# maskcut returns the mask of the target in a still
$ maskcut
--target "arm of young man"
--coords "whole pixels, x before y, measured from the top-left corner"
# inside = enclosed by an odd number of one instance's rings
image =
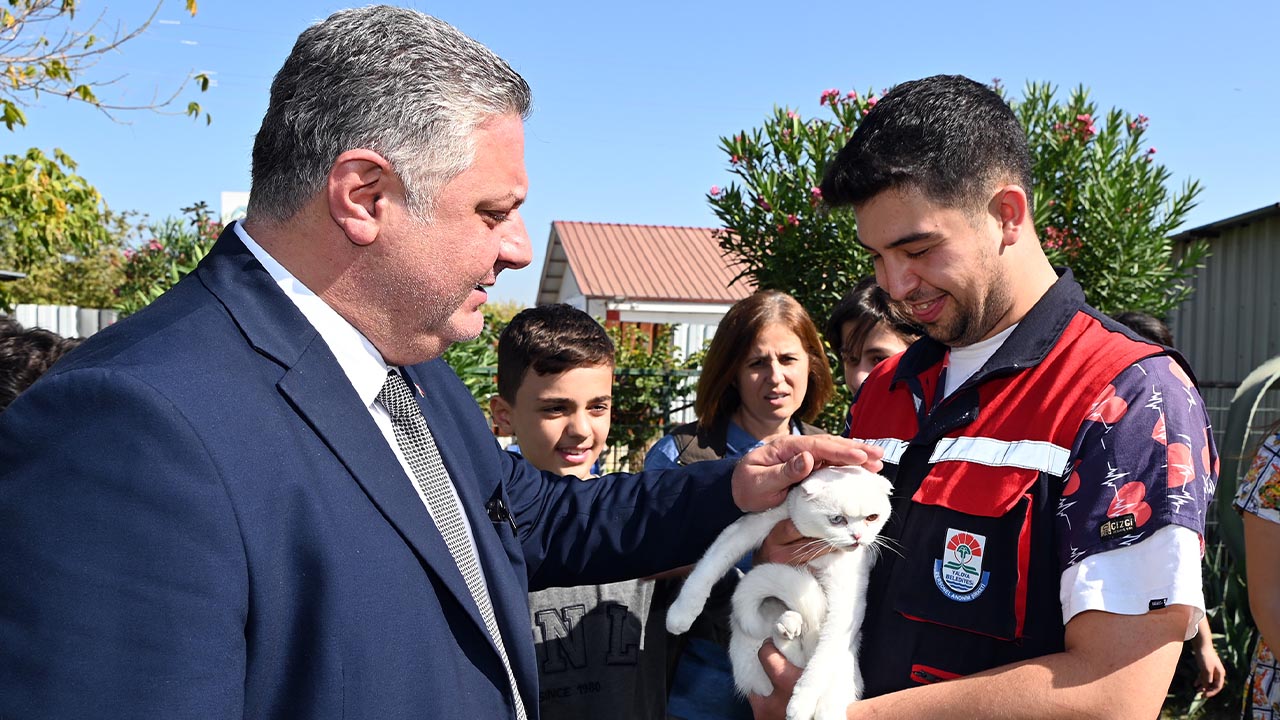
[[[880,696],[850,705],[846,716],[851,720],[934,717],[988,719],[1107,717],[1141,718],[1157,716],[1173,674],[1193,608],[1176,605],[1141,615],[1127,615],[1090,611],[1076,615],[1066,627],[1066,651],[989,670],[975,675]],[[786,703],[800,671],[770,645],[763,647],[759,657],[779,690],[768,697],[750,697],[756,720],[785,718]]]

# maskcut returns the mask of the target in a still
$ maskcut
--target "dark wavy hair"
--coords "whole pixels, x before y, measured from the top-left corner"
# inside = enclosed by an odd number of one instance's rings
[[[863,279],[834,306],[824,330],[825,339],[837,357],[843,359],[847,348],[842,343],[841,333],[843,325],[848,322],[855,322],[847,346],[860,349],[871,330],[882,323],[909,344],[923,335],[923,330],[903,317],[893,304],[887,294],[877,284],[874,277],[868,277]]]

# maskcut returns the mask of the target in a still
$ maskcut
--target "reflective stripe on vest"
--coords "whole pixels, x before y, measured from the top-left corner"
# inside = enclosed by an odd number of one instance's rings
[[[948,461],[966,461],[994,467],[1016,467],[1040,471],[1057,476],[1065,476],[1070,459],[1069,449],[1046,441],[1036,440],[1004,441],[987,437],[966,436],[954,438],[943,438],[938,441],[930,458],[930,464]]]
[[[884,463],[899,465],[902,456],[909,444],[907,441],[893,438],[881,438],[869,440],[858,438],[853,439],[866,444],[883,448],[885,453],[883,459]]]

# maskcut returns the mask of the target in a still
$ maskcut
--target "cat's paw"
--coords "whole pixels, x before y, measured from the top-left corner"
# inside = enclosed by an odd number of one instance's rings
[[[817,715],[817,709],[821,698],[821,694],[811,689],[805,689],[797,686],[793,695],[787,706],[786,720],[814,720]]]
[[[857,699],[850,693],[846,691],[842,692],[836,688],[832,688],[820,699],[815,715],[815,720],[846,720],[848,705]]]
[[[800,636],[804,625],[802,617],[799,613],[793,610],[789,610],[784,612],[779,616],[774,629],[778,636],[789,640],[793,640]]]
[[[682,602],[678,599],[669,608],[666,620],[667,631],[675,635],[683,634],[690,628],[700,612],[700,608],[692,607],[692,603]]]

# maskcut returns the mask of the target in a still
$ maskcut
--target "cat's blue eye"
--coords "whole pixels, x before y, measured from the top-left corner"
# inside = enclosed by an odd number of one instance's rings
[[[828,518],[831,525],[836,526],[843,526],[847,524],[847,518],[842,515],[833,515]]]

